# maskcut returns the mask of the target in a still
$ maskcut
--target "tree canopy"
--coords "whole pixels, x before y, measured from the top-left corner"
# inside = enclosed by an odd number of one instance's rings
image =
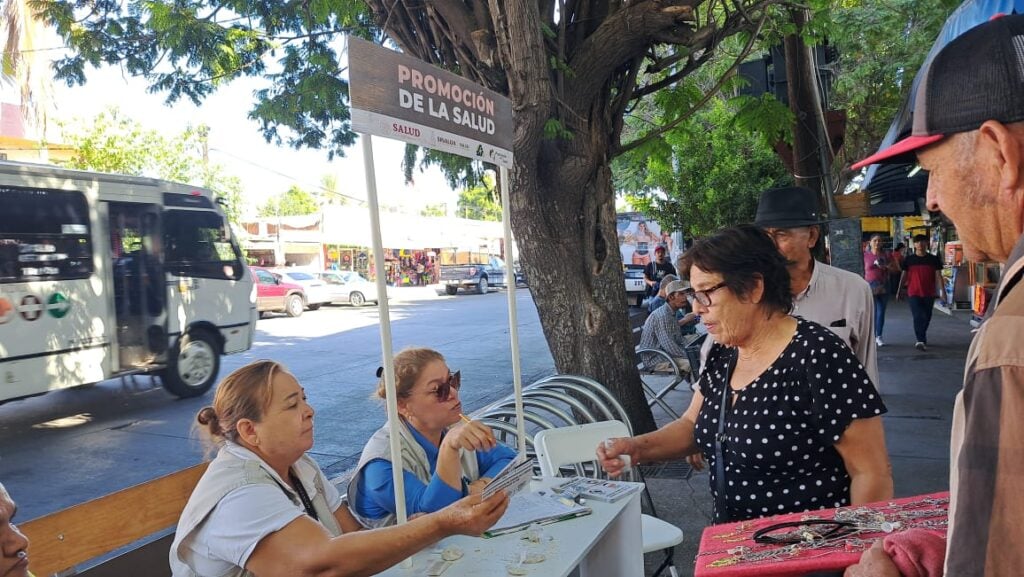
[[[792,184],[792,179],[773,149],[760,136],[736,127],[736,106],[716,97],[703,109],[653,145],[625,154],[616,165],[616,179],[620,190],[631,191],[627,196],[633,207],[656,220],[664,229],[684,231],[689,237],[700,237],[723,227],[753,221],[760,192],[768,188]]]
[[[286,192],[270,197],[258,210],[258,216],[262,217],[279,216],[295,216],[315,213],[321,208],[316,196],[294,184]]]
[[[75,149],[75,153],[65,165],[70,168],[140,176],[147,176],[199,186],[209,189],[224,201],[223,207],[230,221],[238,222],[244,209],[241,180],[237,176],[229,174],[222,165],[209,162],[204,153],[207,130],[205,126],[189,127],[178,135],[167,136],[153,129],[148,129],[137,121],[124,115],[117,108],[111,108],[90,119],[76,119],[62,124],[63,141]]]
[[[464,218],[489,221],[501,221],[502,211],[499,193],[495,186],[495,180],[492,172],[483,175],[481,184],[464,188],[460,192],[458,200],[458,216]]]

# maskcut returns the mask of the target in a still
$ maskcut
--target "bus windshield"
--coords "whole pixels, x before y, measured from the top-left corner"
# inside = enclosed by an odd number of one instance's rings
[[[164,214],[165,267],[168,272],[181,276],[190,276],[215,279],[238,280],[242,277],[244,270],[242,264],[240,251],[233,239],[226,223],[221,215],[213,211],[191,210],[167,210]]]

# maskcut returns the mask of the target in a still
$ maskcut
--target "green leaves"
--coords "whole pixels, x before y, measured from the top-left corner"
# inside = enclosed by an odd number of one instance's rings
[[[736,106],[716,97],[708,106],[675,129],[665,134],[659,144],[636,149],[616,159],[614,166],[617,189],[623,192],[633,207],[658,221],[661,226],[674,230],[681,230],[694,237],[709,233],[721,227],[752,221],[761,190],[790,183],[791,179],[769,145],[759,136],[736,127]]]
[[[133,119],[123,115],[117,108],[111,108],[88,120],[82,119],[62,125],[62,141],[76,149],[76,155],[65,165],[70,168],[139,176],[144,175],[208,188],[225,200],[225,211],[232,222],[237,222],[243,210],[242,187],[240,179],[227,173],[221,165],[209,162],[203,157],[208,130],[206,126],[188,127],[181,134],[170,137],[145,127]]]
[[[258,101],[249,114],[260,123],[266,140],[296,147],[328,148],[329,157],[340,153],[355,140],[348,121],[348,87],[338,63],[341,33],[349,30],[365,38],[380,39],[380,30],[373,24],[365,3],[358,0],[307,0],[302,2],[271,0],[220,0],[29,0],[40,17],[53,26],[74,52],[54,62],[55,76],[71,85],[85,83],[88,67],[105,63],[121,65],[131,74],[147,79],[150,91],[164,93],[169,103],[184,97],[198,104],[220,85],[240,76],[264,76],[270,85],[256,94]]]
[[[267,200],[258,210],[258,215],[262,217],[275,216],[290,216],[310,214],[317,212],[320,208],[315,196],[296,185],[292,185],[285,193],[274,196]]]

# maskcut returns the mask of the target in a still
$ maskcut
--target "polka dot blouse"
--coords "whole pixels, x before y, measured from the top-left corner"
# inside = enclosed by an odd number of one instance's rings
[[[863,367],[852,352],[834,333],[818,324],[798,318],[798,325],[793,339],[771,366],[743,389],[735,392],[735,403],[726,410],[726,439],[724,443],[726,501],[730,520],[742,520],[777,514],[849,505],[850,480],[841,457],[834,447],[852,420],[882,415],[886,409]],[[696,441],[709,465],[712,493],[717,494],[714,441],[717,432],[726,368],[735,351],[716,343],[708,354],[706,369],[697,383],[704,399],[695,427]]]

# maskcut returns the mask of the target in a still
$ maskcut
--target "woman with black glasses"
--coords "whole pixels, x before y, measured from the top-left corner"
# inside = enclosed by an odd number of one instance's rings
[[[615,476],[628,463],[659,461],[701,453],[708,462],[717,523],[784,513],[861,504],[892,498],[893,486],[880,415],[887,411],[863,366],[837,335],[821,325],[790,315],[792,300],[786,263],[768,235],[751,225],[726,229],[697,243],[684,257],[693,291],[687,296],[715,341],[687,411],[677,420],[657,431],[597,447],[604,469]]]
[[[464,418],[458,392],[461,382],[460,371],[452,373],[440,352],[425,348],[408,348],[394,356],[394,362],[404,475],[406,510],[410,516],[438,510],[467,495],[480,492],[490,479],[515,458],[515,451],[497,442],[491,429],[479,422]],[[396,522],[396,509],[390,446],[390,429],[386,424],[368,440],[348,489],[350,507],[364,525],[371,527],[387,526]],[[383,370],[378,368],[379,381],[376,396],[385,399]]]

